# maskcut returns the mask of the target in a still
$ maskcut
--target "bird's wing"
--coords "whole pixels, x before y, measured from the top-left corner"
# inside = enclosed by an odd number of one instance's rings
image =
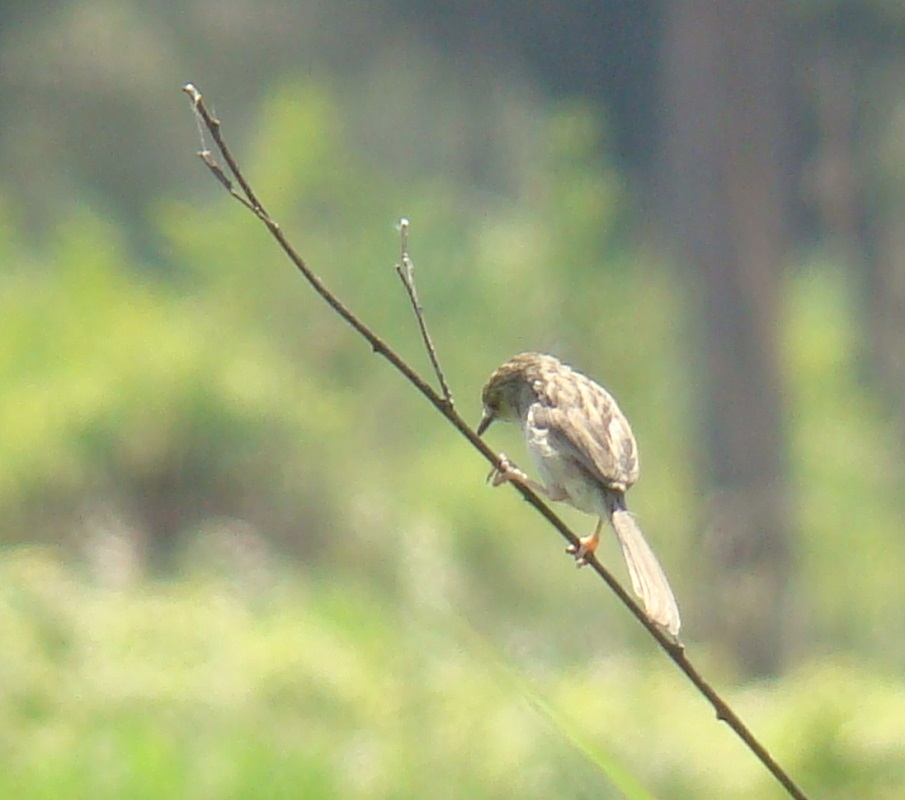
[[[587,392],[584,402],[559,405],[538,405],[533,409],[532,420],[536,426],[547,429],[551,445],[568,457],[572,458],[586,471],[606,486],[624,491],[636,481],[638,476],[637,448],[629,424],[611,396],[595,384],[592,392]]]

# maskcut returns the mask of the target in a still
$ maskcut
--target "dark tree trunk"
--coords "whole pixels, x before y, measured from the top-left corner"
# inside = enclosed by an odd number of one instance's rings
[[[787,245],[788,178],[784,155],[789,137],[786,98],[789,53],[783,7],[779,0],[756,0],[726,5],[703,0],[673,0],[666,5],[663,46],[663,152],[667,175],[667,209],[684,260],[691,270],[689,284],[699,304],[704,380],[699,388],[713,504],[705,509],[702,569],[711,579],[699,588],[704,617],[752,675],[775,672],[782,663],[787,612],[791,527],[784,448],[781,379],[777,351],[777,289]]]

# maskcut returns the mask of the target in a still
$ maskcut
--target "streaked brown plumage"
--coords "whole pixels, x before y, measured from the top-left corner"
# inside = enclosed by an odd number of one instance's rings
[[[494,486],[509,480],[524,483],[540,491],[553,500],[566,502],[582,511],[598,515],[599,521],[592,535],[581,538],[581,546],[573,551],[580,566],[586,555],[595,551],[604,519],[610,522],[622,547],[635,593],[639,596],[650,619],[677,637],[681,622],[674,596],[660,564],[625,505],[624,493],[637,481],[639,470],[637,447],[629,423],[610,394],[595,382],[549,355],[525,352],[508,360],[493,373],[482,391],[484,415],[477,430],[480,436],[494,420],[517,421],[523,430],[530,454],[544,484],[536,483],[503,459],[505,469],[494,474]]]

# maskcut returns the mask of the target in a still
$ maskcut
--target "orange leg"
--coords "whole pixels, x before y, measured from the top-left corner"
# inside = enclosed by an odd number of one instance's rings
[[[594,554],[598,546],[600,538],[600,532],[604,521],[600,517],[592,534],[579,538],[579,546],[571,545],[567,548],[566,552],[575,556],[577,566],[581,567],[587,564],[586,556],[590,554]]]

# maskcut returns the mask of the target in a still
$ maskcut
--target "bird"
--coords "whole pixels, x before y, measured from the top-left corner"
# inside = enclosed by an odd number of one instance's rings
[[[637,445],[628,421],[611,394],[593,380],[551,355],[528,351],[512,357],[494,371],[482,390],[483,414],[476,433],[481,437],[494,421],[519,423],[525,437],[528,451],[543,483],[532,480],[501,453],[498,465],[488,477],[495,487],[507,482],[523,484],[554,501],[563,501],[583,512],[599,516],[593,532],[568,549],[582,567],[597,548],[604,521],[609,522],[621,546],[633,588],[650,620],[677,639],[681,625],[678,605],[661,565],[626,505],[625,493],[640,477]]]

